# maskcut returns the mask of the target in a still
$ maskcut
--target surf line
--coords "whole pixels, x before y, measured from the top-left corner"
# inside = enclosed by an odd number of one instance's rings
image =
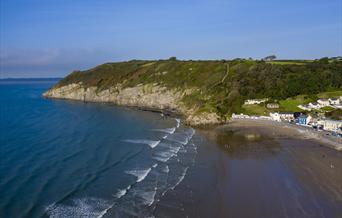
[[[160,140],[156,141],[150,140],[139,139],[135,140],[131,139],[126,139],[128,140],[123,140],[121,141],[135,144],[145,144],[151,147],[152,149],[156,147],[160,142]]]

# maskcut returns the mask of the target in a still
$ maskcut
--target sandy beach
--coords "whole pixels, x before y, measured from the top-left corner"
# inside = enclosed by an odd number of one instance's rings
[[[278,138],[281,137],[289,137],[301,139],[305,139],[314,140],[327,146],[333,148],[337,150],[342,150],[342,139],[331,135],[331,133],[326,131],[318,131],[310,127],[307,127],[285,122],[278,122],[266,120],[244,119],[234,119],[228,123],[225,127],[230,126],[228,127],[234,128],[234,127],[242,129],[247,127],[251,128],[252,127],[258,128],[262,126],[261,131],[264,131],[264,134],[275,136]]]
[[[164,196],[157,205],[155,212],[156,217],[342,217],[342,152],[332,148],[332,144],[327,143],[330,138],[326,136],[323,141],[318,137],[312,137],[311,131],[307,132],[300,127],[294,127],[267,121],[243,120],[236,120],[226,125],[217,127],[211,130],[198,130],[194,142],[199,144],[198,152],[195,164],[190,168],[184,180],[174,191]]]

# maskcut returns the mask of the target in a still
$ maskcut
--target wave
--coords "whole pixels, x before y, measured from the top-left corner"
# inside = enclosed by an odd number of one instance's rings
[[[170,188],[173,190],[182,182],[186,175],[187,171],[189,168],[190,167],[186,167],[183,172],[181,176],[179,178],[176,184],[172,187]]]
[[[57,218],[72,217],[70,218],[83,217],[87,218],[94,217],[102,217],[113,205],[114,204],[104,199],[92,198],[84,198],[80,199],[73,199],[70,205],[60,204],[53,204],[47,207],[46,210],[47,215],[52,218]]]
[[[183,135],[183,133],[178,133],[171,135],[173,136],[167,137],[168,142],[169,141],[176,142],[181,144],[184,145],[189,144],[187,143],[191,140],[195,133],[195,130],[191,128],[190,129],[186,129]],[[185,137],[184,135],[185,133]]]
[[[157,189],[156,187],[153,191],[143,191],[139,193],[138,192],[139,197],[143,199],[143,203],[148,206],[151,206],[154,202]]]
[[[175,118],[176,122],[177,122],[176,127],[177,128],[181,127],[180,126],[180,124],[181,120],[177,118]]]
[[[165,163],[166,162],[173,157],[176,156],[180,149],[180,147],[171,147],[170,145],[169,150],[163,151],[158,152],[153,154],[153,157],[154,159]]]
[[[115,197],[119,199],[120,198],[122,197],[130,190],[131,186],[130,184],[127,188],[119,190],[115,195]]]
[[[162,169],[162,172],[167,173],[169,173],[169,169],[168,165],[164,165],[166,166]]]
[[[168,151],[163,151],[165,152],[159,152],[153,156],[153,159],[158,160],[156,161],[164,162],[164,163],[168,161],[170,158],[174,156],[174,154]]]
[[[122,141],[130,143],[139,144],[144,144],[148,145],[152,148],[155,148],[160,142],[160,140],[156,141],[150,140],[134,140],[129,139],[125,140],[122,140]]]
[[[178,144],[186,145],[188,143],[189,139],[187,138],[186,138],[183,140],[178,139],[174,138],[172,138],[168,137],[167,140],[173,142],[180,143]]]
[[[173,134],[175,132],[176,128],[175,127],[173,128],[159,129],[152,129],[152,131],[163,132],[164,133]]]
[[[135,182],[139,182],[143,181],[150,172],[153,169],[151,168],[147,168],[149,169],[141,170],[134,170],[126,171],[126,173],[137,177],[137,181]]]

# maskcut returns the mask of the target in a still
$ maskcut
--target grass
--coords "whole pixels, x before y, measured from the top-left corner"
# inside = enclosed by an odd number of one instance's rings
[[[244,115],[245,114],[250,115],[254,115],[265,116],[269,115],[270,111],[263,105],[261,104],[259,105],[243,105],[242,107]]]
[[[103,64],[85,71],[75,71],[59,82],[55,87],[59,87],[73,83],[81,83],[85,87],[96,86],[99,91],[118,87],[125,88],[139,85],[156,84],[169,89],[174,89],[180,91],[195,90],[182,97],[182,101],[187,107],[195,109],[201,112],[214,112],[222,116],[228,116],[232,113],[245,112],[249,114],[266,115],[271,111],[300,111],[297,105],[316,101],[317,95],[299,96],[280,101],[280,108],[274,110],[268,109],[263,105],[242,106],[245,99],[267,97],[271,99],[283,99],[299,93],[317,93],[316,88],[319,83],[325,84],[323,90],[333,90],[341,87],[338,83],[342,78],[339,70],[342,66],[342,62],[327,63],[315,62],[305,65],[312,61],[300,60],[277,60],[268,62],[247,60],[192,60],[184,61],[172,59],[166,60],[136,60]],[[322,97],[333,97],[342,95],[342,91],[321,93]],[[145,92],[150,91],[147,86]]]
[[[329,112],[335,110],[335,108],[328,106],[326,106],[320,109],[324,112]]]
[[[342,90],[339,91],[325,92],[324,92],[317,95],[318,98],[332,98],[342,96]]]
[[[288,111],[299,112],[303,111],[302,109],[298,108],[298,105],[305,104],[307,104],[313,101],[312,99],[308,98],[308,96],[304,95],[300,95],[290,98],[285,99],[287,100],[280,100],[279,102],[280,106],[280,110],[283,111]]]
[[[277,65],[302,65],[312,62],[311,60],[278,60],[274,61],[268,61],[266,62],[272,64]]]
[[[325,116],[331,119],[338,120],[342,120],[342,111],[341,109],[338,109],[328,112],[324,115],[327,115]]]

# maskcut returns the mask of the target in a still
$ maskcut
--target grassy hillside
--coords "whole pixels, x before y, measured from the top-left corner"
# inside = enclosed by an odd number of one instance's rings
[[[211,61],[180,61],[172,58],[168,60],[147,61],[139,60],[134,60],[126,62],[112,63],[107,63],[86,71],[76,71],[65,78],[56,85],[57,87],[76,82],[82,82],[84,86],[96,86],[100,89],[106,89],[119,83],[126,87],[131,87],[139,84],[156,83],[169,88],[173,88],[181,90],[191,89],[192,93],[184,97],[183,102],[191,107],[196,106],[200,112],[205,111],[215,112],[223,116],[228,116],[233,112],[242,112],[248,110],[248,108],[242,108],[243,100],[250,98],[260,98],[267,97],[274,100],[285,100],[280,102],[283,109],[293,109],[295,104],[299,102],[306,102],[318,93],[336,91],[341,93],[342,87],[342,61],[333,61],[324,59],[313,61],[294,61],[287,61],[281,64],[270,63],[262,61],[244,60],[238,59],[229,61],[225,60]],[[301,95],[309,96],[308,99],[291,99],[291,97]],[[254,109],[263,115],[263,109],[258,108]]]

